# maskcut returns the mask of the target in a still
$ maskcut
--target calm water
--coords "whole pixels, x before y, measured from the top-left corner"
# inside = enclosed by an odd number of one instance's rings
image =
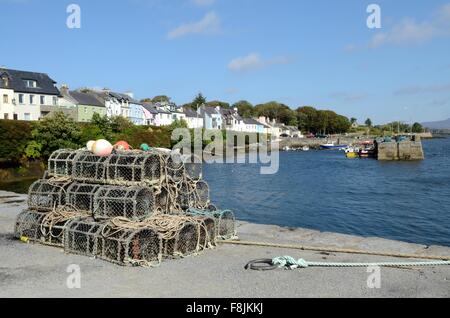
[[[209,165],[205,167],[205,178],[210,184],[213,202],[222,208],[232,208],[239,219],[257,223],[272,224],[367,236],[375,236],[417,243],[445,245],[450,247],[450,139],[437,139],[423,142],[427,160],[420,162],[392,162],[384,163],[369,159],[348,160],[341,152],[321,151],[281,153],[279,174],[271,176],[263,176],[259,174],[259,167],[254,165]]]
[[[425,244],[434,244],[450,246],[450,139],[436,139],[424,142],[426,160],[422,162],[394,162],[382,163],[372,159],[358,160],[347,160],[342,152],[326,151],[294,152],[280,154],[280,170],[277,175],[265,176],[259,174],[259,165],[206,165],[204,169],[205,178],[210,185],[213,202],[222,208],[233,209],[239,219],[257,223],[306,228],[334,232],[367,236],[374,236]],[[4,184],[0,184],[0,189],[22,193],[26,193],[29,186],[33,180]]]

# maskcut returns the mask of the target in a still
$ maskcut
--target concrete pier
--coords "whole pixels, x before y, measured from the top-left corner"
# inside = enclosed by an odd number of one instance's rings
[[[450,266],[409,268],[381,268],[379,289],[367,283],[372,273],[365,268],[310,268],[291,271],[279,270],[266,272],[246,271],[243,266],[250,260],[286,255],[311,261],[336,262],[365,262],[408,261],[412,260],[388,257],[319,252],[267,247],[221,245],[198,256],[164,262],[157,268],[122,267],[100,260],[64,253],[62,249],[19,242],[12,237],[15,218],[26,206],[26,196],[0,191],[0,297],[195,297],[217,297],[221,298],[248,297],[284,297],[288,298],[311,297],[450,297]],[[238,222],[238,233],[241,240],[328,247],[427,255],[450,255],[450,248],[406,243],[378,238],[368,238],[294,228]],[[69,289],[66,284],[69,274],[66,269],[73,263],[81,267],[81,289]]]
[[[412,141],[392,142],[382,143],[378,144],[378,160],[385,161],[401,160],[406,161],[424,160],[425,157],[421,141],[420,140],[416,141]]]

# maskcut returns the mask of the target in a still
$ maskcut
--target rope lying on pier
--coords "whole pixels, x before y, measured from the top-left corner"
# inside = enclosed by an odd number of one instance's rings
[[[373,266],[386,267],[411,267],[434,266],[439,266],[450,265],[450,261],[442,261],[420,262],[386,262],[364,263],[354,263],[332,262],[310,262],[303,259],[299,259],[297,260],[290,256],[284,256],[272,259],[272,264],[281,268],[295,269],[297,268],[320,267],[369,267]]]
[[[223,244],[240,245],[253,246],[282,248],[289,249],[297,249],[307,251],[313,251],[334,253],[355,254],[367,255],[378,256],[395,257],[399,258],[422,259],[450,261],[450,256],[439,256],[427,255],[407,254],[387,252],[374,252],[361,250],[349,249],[331,248],[315,247],[298,245],[258,242],[236,241],[227,240],[217,242]]]

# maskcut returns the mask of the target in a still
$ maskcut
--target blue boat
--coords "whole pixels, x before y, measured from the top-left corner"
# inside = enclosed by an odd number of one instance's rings
[[[326,143],[328,144],[323,144],[319,146],[323,149],[334,150],[342,150],[348,147],[348,145],[337,145],[334,143]]]

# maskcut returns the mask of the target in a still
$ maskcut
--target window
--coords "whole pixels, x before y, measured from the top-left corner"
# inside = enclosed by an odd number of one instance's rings
[[[87,114],[87,107],[84,107],[84,113]]]
[[[4,113],[4,119],[7,120],[9,119],[9,114],[8,113]]]
[[[3,102],[4,104],[8,104],[9,103],[9,99],[7,94],[4,94],[3,97]]]
[[[56,106],[58,105],[58,98],[54,96],[53,99],[53,105]]]
[[[30,95],[29,98],[30,96],[30,104],[34,104],[34,95]]]
[[[8,87],[9,85],[9,80],[7,76],[6,75],[2,77],[4,87]]]
[[[37,86],[37,82],[34,80],[24,80],[24,85],[28,88],[36,88]]]
[[[45,104],[45,96],[40,96],[40,104],[43,105]]]
[[[24,94],[19,94],[19,104],[23,104],[24,102]]]
[[[13,114],[13,118],[14,120],[18,120],[18,114]]]
[[[24,120],[29,121],[31,120],[31,116],[30,113],[24,113]]]

